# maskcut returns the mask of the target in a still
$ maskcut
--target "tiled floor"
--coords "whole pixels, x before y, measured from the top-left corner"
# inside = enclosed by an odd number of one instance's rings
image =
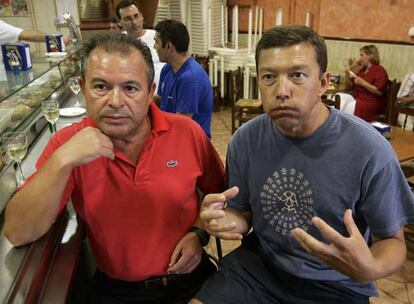
[[[377,286],[380,294],[379,298],[370,299],[372,304],[414,304],[414,228],[412,229],[407,229],[406,237],[409,248],[408,256],[405,262],[399,271],[388,277],[377,281]],[[224,163],[227,148],[227,144],[231,135],[231,115],[229,109],[223,109],[220,111],[213,113],[212,122],[212,141]],[[239,245],[239,242],[222,241],[223,253],[227,253]],[[214,242],[210,242],[209,249],[212,253],[216,253]]]

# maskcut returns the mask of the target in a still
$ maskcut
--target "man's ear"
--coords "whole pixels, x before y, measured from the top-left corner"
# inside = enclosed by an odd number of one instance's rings
[[[171,51],[174,50],[174,46],[169,40],[166,45],[166,48]]]
[[[321,96],[325,93],[329,86],[330,80],[330,74],[328,72],[324,72],[320,80],[320,89],[319,96]]]

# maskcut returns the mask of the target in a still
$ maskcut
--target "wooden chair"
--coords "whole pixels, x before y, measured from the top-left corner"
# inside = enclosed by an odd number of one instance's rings
[[[261,100],[255,99],[246,99],[242,98],[243,92],[243,76],[242,71],[239,66],[238,69],[229,72],[229,96],[231,107],[231,117],[232,133],[234,133],[238,127],[239,127],[244,123],[264,112],[263,111],[262,104]]]
[[[385,114],[383,121],[391,125],[397,125],[398,113],[397,95],[399,88],[402,84],[395,79],[394,79],[388,83],[385,94],[386,99]]]
[[[324,103],[329,106],[333,107],[339,110],[340,110],[340,96],[338,95],[334,95],[333,98],[334,99],[322,98],[323,103]]]
[[[212,86],[213,92],[213,96],[214,100],[213,109],[215,112],[219,110],[220,106],[222,103],[222,99],[220,93],[219,87],[217,86]],[[201,65],[208,75],[209,71],[209,57],[205,56],[201,56],[195,55],[194,57],[197,62]]]
[[[405,129],[407,122],[408,116],[413,116],[414,118],[414,109],[412,108],[405,107],[400,105],[397,105],[397,118],[395,119],[398,119],[398,115],[401,114],[405,115],[405,118],[402,127],[403,128]],[[413,123],[412,130],[413,132],[414,130],[414,125]]]

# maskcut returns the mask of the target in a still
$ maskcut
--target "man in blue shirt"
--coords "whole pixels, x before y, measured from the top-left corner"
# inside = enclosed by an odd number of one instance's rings
[[[187,29],[183,23],[173,20],[163,20],[155,26],[156,32],[154,46],[158,54],[160,61],[168,63],[162,68],[158,89],[159,103],[160,109],[167,112],[183,114],[190,117],[200,125],[210,139],[211,137],[211,117],[213,106],[213,91],[207,74],[201,66],[189,55],[188,48],[190,39]]]

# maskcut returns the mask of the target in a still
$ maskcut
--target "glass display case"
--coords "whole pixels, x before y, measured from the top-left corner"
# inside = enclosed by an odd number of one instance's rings
[[[22,123],[27,122],[29,117],[35,117],[40,111],[42,101],[49,98],[60,89],[64,89],[65,80],[70,76],[79,73],[79,53],[80,47],[74,47],[63,56],[57,57],[33,56],[32,61],[33,65],[32,69],[15,74],[11,71],[7,71],[0,79],[0,135],[5,132],[16,130]]]

